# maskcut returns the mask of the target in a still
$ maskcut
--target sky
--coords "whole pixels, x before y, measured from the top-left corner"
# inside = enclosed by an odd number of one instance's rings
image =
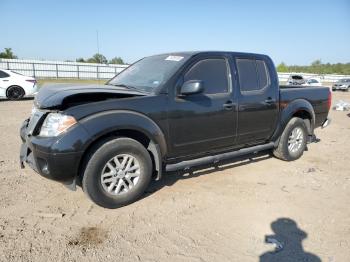
[[[287,0],[283,1],[263,0],[245,0],[241,1],[227,0],[146,0],[125,0],[121,1],[62,0],[58,1],[50,0],[0,0],[0,50],[10,46],[17,56],[24,59],[63,60],[74,60],[79,57],[87,58],[98,52],[97,33],[100,52],[109,59],[120,55],[128,64],[148,55],[168,52],[202,50],[218,50],[263,53],[269,55],[276,64],[283,62],[290,64],[306,65],[317,59],[325,63],[350,62],[350,0]]]

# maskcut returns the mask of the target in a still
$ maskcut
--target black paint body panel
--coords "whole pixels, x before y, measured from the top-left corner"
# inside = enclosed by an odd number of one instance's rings
[[[279,87],[278,78],[273,62],[268,56],[263,55],[228,52],[193,52],[187,62],[160,88],[153,93],[144,93],[124,88],[105,85],[79,86],[61,86],[47,87],[40,90],[35,100],[36,106],[41,109],[57,111],[73,116],[79,123],[57,138],[47,138],[27,135],[25,123],[21,130],[21,136],[27,151],[32,153],[37,171],[44,176],[59,181],[69,181],[77,175],[82,158],[93,143],[102,137],[122,131],[132,130],[142,133],[158,146],[162,163],[172,163],[218,153],[276,141],[291,117],[299,111],[306,111],[312,118],[311,136],[313,129],[320,126],[326,119],[328,114],[328,89],[323,87]],[[179,90],[183,82],[184,73],[196,60],[219,57],[227,60],[230,90],[226,93],[209,95],[199,94],[179,97]],[[260,92],[247,93],[241,92],[235,58],[255,58],[265,61],[269,72],[269,85]],[[48,165],[48,174],[42,171],[43,162]]]

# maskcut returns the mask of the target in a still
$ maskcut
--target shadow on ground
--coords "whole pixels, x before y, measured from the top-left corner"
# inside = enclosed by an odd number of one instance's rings
[[[302,241],[307,238],[307,233],[298,227],[295,221],[289,218],[280,218],[275,221],[271,223],[271,228],[275,234],[273,235],[265,236],[265,243],[275,244],[275,250],[271,251],[265,253],[260,256],[260,262],[300,262],[320,262],[321,260],[318,256],[309,252],[305,252],[302,245]]]
[[[11,102],[26,101],[30,100],[34,100],[34,97],[32,96],[28,97],[25,97],[18,100],[10,100],[4,97],[5,98],[0,98],[0,102],[4,102],[6,101]]]
[[[212,165],[203,165],[192,168],[188,170],[182,170],[171,172],[164,172],[162,178],[158,181],[154,181],[149,187],[143,197],[144,198],[149,196],[166,186],[173,186],[178,180],[185,179],[189,179],[197,177],[204,175],[208,175],[214,173],[218,171],[222,171],[228,169],[254,163],[268,159],[272,157],[269,152],[264,151],[256,154],[252,154],[237,158],[221,162],[216,165],[210,164]]]

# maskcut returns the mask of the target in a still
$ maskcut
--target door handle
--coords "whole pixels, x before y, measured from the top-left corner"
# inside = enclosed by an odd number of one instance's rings
[[[4,82],[8,82],[10,80],[3,80]]]
[[[225,110],[229,110],[233,109],[233,105],[234,105],[232,101],[228,100],[230,101],[228,101],[224,104],[223,105],[223,106]]]
[[[275,100],[270,97],[268,97],[265,101],[266,104],[271,104],[275,103]]]

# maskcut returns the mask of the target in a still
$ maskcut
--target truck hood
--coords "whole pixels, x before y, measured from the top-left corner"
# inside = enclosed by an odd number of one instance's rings
[[[109,99],[118,99],[131,97],[138,96],[144,96],[148,94],[140,91],[128,89],[129,88],[106,85],[85,85],[63,84],[58,84],[56,85],[49,85],[41,88],[35,98],[34,103],[37,108],[44,109],[54,109],[63,110],[69,107],[82,104],[101,101]]]

